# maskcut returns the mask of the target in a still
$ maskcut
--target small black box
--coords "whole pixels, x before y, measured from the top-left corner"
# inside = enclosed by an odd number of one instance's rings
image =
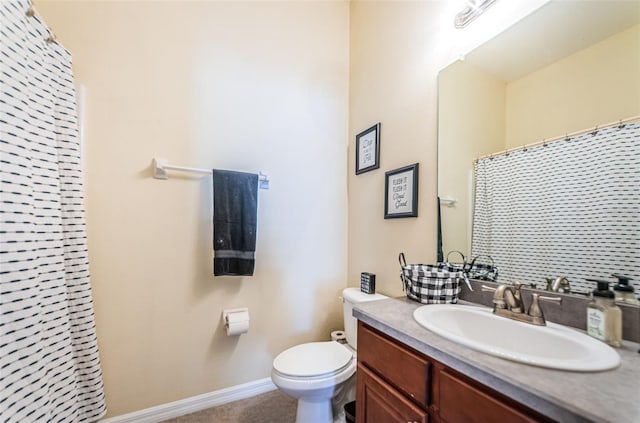
[[[361,281],[360,288],[361,286],[361,291],[368,294],[374,294],[375,292],[375,274],[370,273],[366,272],[362,272],[361,275]]]

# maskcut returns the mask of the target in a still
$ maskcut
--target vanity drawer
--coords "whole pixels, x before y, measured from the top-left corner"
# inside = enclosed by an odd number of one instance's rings
[[[531,410],[520,410],[521,406],[509,399],[468,382],[462,378],[445,369],[438,372],[439,389],[439,417],[443,423],[484,423],[488,422],[515,423],[549,422],[549,420],[541,416],[537,418],[536,413]]]
[[[413,403],[397,390],[372,372],[366,367],[358,365],[357,382],[358,386],[357,391],[356,405],[358,408],[356,412],[356,418],[358,423],[429,423],[429,417],[428,413]]]
[[[367,366],[389,383],[426,409],[430,403],[431,367],[431,363],[425,358],[397,344],[365,324],[358,322],[358,342],[357,355],[359,363]]]

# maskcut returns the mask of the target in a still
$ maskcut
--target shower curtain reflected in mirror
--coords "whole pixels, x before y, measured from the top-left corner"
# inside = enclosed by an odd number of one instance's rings
[[[475,204],[472,237],[472,255],[491,255],[500,270],[499,283],[534,283],[543,290],[546,277],[568,276],[572,290],[590,292],[596,286],[585,279],[600,279],[615,280],[611,274],[621,274],[631,277],[637,293],[640,291],[640,122],[603,128],[577,136],[480,160],[475,164]]]
[[[28,1],[3,1],[0,7],[0,150],[0,422],[96,422],[106,411],[92,304],[83,199],[83,182],[80,161],[75,99],[70,53],[56,42],[47,42],[50,30],[38,17],[26,15],[31,5]]]

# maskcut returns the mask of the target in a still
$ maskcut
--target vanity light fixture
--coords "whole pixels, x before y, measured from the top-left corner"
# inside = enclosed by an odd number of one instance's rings
[[[473,20],[479,16],[487,10],[496,0],[466,0],[466,6],[456,15],[454,20],[454,24],[457,29],[461,29],[465,27]]]

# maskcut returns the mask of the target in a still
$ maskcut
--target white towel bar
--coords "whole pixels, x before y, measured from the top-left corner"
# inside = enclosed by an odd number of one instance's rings
[[[152,164],[153,166],[153,177],[157,179],[168,179],[168,175],[167,170],[172,170],[208,174],[212,174],[212,170],[180,166],[173,165],[169,165],[167,159],[157,158],[153,158]],[[270,181],[268,175],[267,175],[259,171],[259,188],[268,190]]]

